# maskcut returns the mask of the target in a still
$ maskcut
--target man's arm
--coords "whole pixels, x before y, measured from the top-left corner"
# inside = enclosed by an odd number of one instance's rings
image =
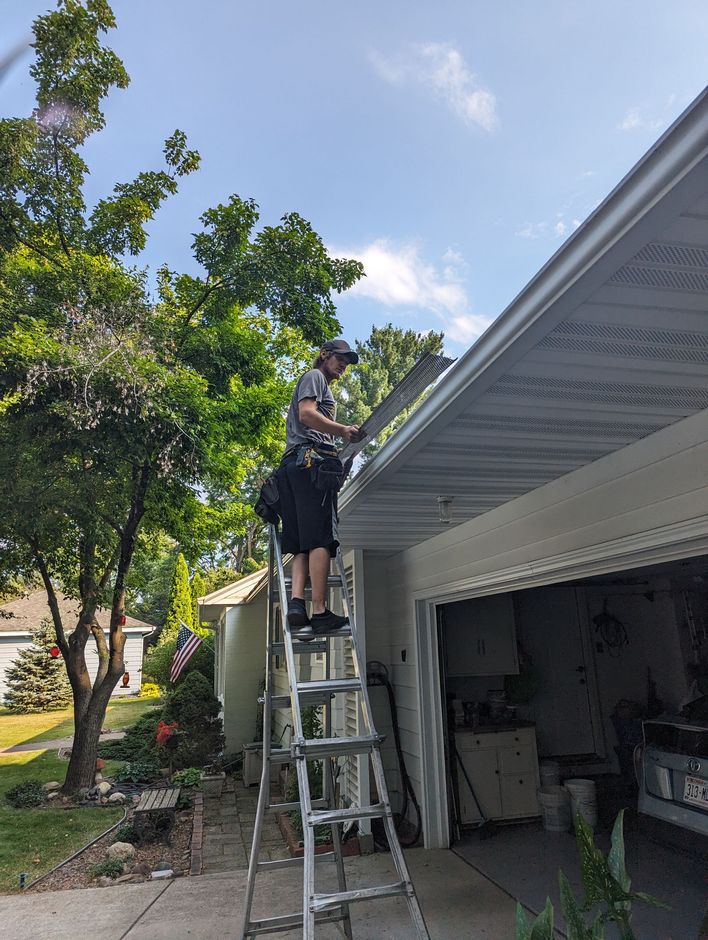
[[[299,419],[306,426],[320,432],[346,439],[349,443],[355,443],[363,439],[365,435],[357,425],[349,426],[333,421],[320,413],[317,409],[316,398],[305,398],[299,401],[298,407]]]

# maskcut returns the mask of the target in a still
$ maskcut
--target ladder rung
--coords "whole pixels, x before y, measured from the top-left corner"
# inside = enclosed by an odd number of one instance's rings
[[[281,868],[289,868],[303,866],[304,862],[304,856],[259,862],[257,866],[258,870]],[[330,862],[335,860],[335,852],[316,853],[314,859],[315,863]]]
[[[300,705],[319,706],[329,704],[331,697],[331,693],[309,692],[300,694]],[[271,697],[271,707],[275,709],[291,709],[291,700],[289,695],[275,695]]]
[[[368,806],[352,806],[342,809],[318,811],[314,810],[307,819],[308,825],[313,826],[324,824],[338,823],[346,821],[367,818],[383,817],[390,813],[390,807],[383,803],[380,803]]]
[[[301,803],[297,800],[296,802],[280,803],[275,803],[271,804],[266,807],[267,811],[271,811],[277,813],[287,813],[301,810]],[[311,805],[312,809],[328,809],[328,802],[326,798],[320,798],[312,801]]]
[[[290,748],[273,748],[270,752],[270,761],[274,763],[288,763],[292,761],[293,757]]]
[[[304,740],[303,749],[306,759],[318,759],[330,756],[338,756],[348,754],[359,754],[368,753],[380,745],[381,739],[378,734],[356,737],[345,737],[314,739]]]
[[[327,642],[313,640],[308,642],[301,642],[297,641],[293,642],[293,652],[296,654],[318,654],[327,652]],[[285,644],[282,642],[272,643],[271,650],[271,655],[285,656]]]
[[[311,903],[315,913],[331,910],[343,904],[347,904],[364,900],[369,900],[399,896],[407,896],[412,894],[412,885],[405,882],[400,882],[393,884],[376,886],[343,892],[327,894],[314,894]]]
[[[302,928],[303,918],[303,913],[294,913],[250,922],[245,926],[243,936],[246,938],[260,934],[281,932],[294,928]],[[336,922],[345,919],[346,915],[343,911],[329,910],[315,914],[315,924]]]
[[[330,694],[342,692],[361,691],[362,685],[360,679],[356,678],[346,678],[348,679],[318,680],[303,681],[297,684],[298,693],[302,695],[313,693],[321,693]]]
[[[339,575],[333,574],[335,575],[329,574],[327,580],[327,587],[341,587],[341,579]],[[291,588],[292,584],[292,578],[288,576],[284,577],[286,588]],[[274,582],[274,584],[277,588],[278,584],[277,578]]]

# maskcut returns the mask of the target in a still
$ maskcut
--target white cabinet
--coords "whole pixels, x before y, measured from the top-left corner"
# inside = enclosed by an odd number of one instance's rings
[[[538,761],[534,728],[521,728],[510,731],[496,732],[457,732],[456,743],[460,758],[486,819],[513,819],[539,815],[537,792],[539,785]],[[465,825],[480,822],[480,816],[462,770],[458,765],[457,771],[461,822]]]
[[[513,601],[509,594],[501,594],[447,604],[442,607],[442,619],[444,627],[446,658],[446,671],[448,676],[495,676],[519,673],[514,620]]]

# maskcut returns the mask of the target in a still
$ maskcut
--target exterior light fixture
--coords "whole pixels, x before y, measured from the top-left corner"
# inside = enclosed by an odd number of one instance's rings
[[[441,495],[437,497],[439,513],[439,522],[445,524],[449,524],[451,520],[451,504],[454,497]]]

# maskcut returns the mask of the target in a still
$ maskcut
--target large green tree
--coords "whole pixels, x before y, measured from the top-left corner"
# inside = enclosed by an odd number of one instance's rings
[[[343,423],[361,425],[371,413],[403,378],[421,356],[426,353],[442,354],[444,336],[442,332],[417,333],[412,330],[395,327],[390,323],[380,327],[374,326],[369,337],[364,341],[356,340],[355,347],[359,356],[359,365],[348,371],[334,387],[338,404],[337,419]],[[373,456],[383,443],[407,418],[420,402],[421,398],[409,406],[373,441],[362,451],[365,458]]]
[[[41,576],[73,694],[75,739],[64,787],[68,793],[92,782],[99,733],[110,696],[122,673],[127,581],[140,533],[166,532],[194,557],[243,515],[239,498],[243,457],[271,446],[279,434],[289,389],[288,370],[302,361],[303,351],[338,331],[332,292],[348,288],[362,272],[359,263],[330,257],[317,233],[298,214],[288,214],[276,225],[260,227],[256,203],[234,196],[204,213],[192,246],[199,273],[178,273],[165,264],[157,274],[154,295],[148,275],[133,259],[146,247],[147,226],[165,199],[175,193],[180,179],[198,169],[199,157],[178,130],[164,144],[164,165],[121,183],[92,207],[84,199],[85,141],[105,125],[100,103],[113,88],[126,88],[129,78],[120,59],[105,45],[103,35],[116,24],[106,0],[62,0],[57,9],[34,22],[36,109],[33,115],[0,121],[0,571],[1,578]],[[64,624],[57,601],[57,587],[81,602],[77,623]],[[89,678],[85,652],[88,641],[96,643],[100,664],[93,684]],[[111,609],[108,642],[94,615],[100,605]]]
[[[44,618],[32,632],[33,642],[30,647],[20,650],[16,659],[7,670],[5,675],[7,686],[4,702],[10,711],[22,713],[41,712],[49,710],[65,708],[71,702],[71,689],[63,659],[52,656],[52,649],[55,653],[55,630],[50,618]]]

